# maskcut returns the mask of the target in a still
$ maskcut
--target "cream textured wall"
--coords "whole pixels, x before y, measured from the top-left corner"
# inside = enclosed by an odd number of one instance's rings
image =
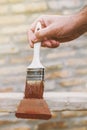
[[[24,91],[26,75],[26,68],[30,62],[31,62],[33,53],[33,49],[30,48],[27,39],[27,33],[28,29],[33,21],[38,17],[43,14],[64,14],[62,15],[75,13],[75,12],[80,10],[84,5],[87,5],[87,0],[0,0],[0,92],[12,92],[16,91],[17,92]],[[46,66],[45,79],[45,91],[87,91],[87,36],[85,33],[85,35],[69,43],[63,44],[58,48],[54,49],[41,48],[41,59],[42,63]],[[46,121],[41,121],[23,120],[15,118],[14,114],[5,113],[1,114],[0,115],[0,130],[31,130],[29,129],[38,130],[87,130],[87,112],[85,111],[65,111],[61,112],[53,112],[53,117],[51,120],[44,122]]]

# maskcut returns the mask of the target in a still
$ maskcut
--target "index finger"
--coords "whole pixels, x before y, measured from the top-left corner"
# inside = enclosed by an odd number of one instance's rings
[[[32,30],[34,34],[35,31],[35,28],[38,22],[40,22],[42,27],[42,29],[45,25],[43,18],[43,16],[41,16],[35,20],[31,25],[30,30]]]

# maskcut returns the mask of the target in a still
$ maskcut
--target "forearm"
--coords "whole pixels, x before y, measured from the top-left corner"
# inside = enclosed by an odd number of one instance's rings
[[[85,6],[78,14],[78,24],[80,27],[81,31],[83,31],[83,33],[87,32],[87,6]]]

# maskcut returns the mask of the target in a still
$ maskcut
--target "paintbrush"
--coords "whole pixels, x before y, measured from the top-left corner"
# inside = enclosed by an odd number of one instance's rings
[[[44,89],[44,83],[43,85],[44,79],[44,66],[41,64],[40,59],[40,49],[41,43],[39,42],[35,44],[34,45],[34,53],[32,63],[28,66],[27,71],[27,77],[25,91],[25,98],[42,98]],[[36,26],[35,31],[36,32],[41,29],[41,25],[39,21]],[[33,90],[32,88],[33,86]]]
[[[24,118],[27,119],[25,118],[38,119],[49,119],[51,118],[51,114],[47,104],[43,98],[44,86],[44,66],[41,64],[40,59],[40,48],[41,44],[40,42],[35,44],[34,45],[34,54],[32,62],[28,67],[27,70],[26,82],[25,89],[25,96],[24,98],[20,103],[16,112],[16,117],[20,118]],[[39,21],[36,26],[35,32],[41,29],[41,25]]]

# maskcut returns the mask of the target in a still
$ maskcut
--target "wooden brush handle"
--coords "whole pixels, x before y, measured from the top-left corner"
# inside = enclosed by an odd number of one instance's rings
[[[35,43],[34,46],[34,53],[32,62],[29,66],[28,68],[44,68],[40,61],[40,49],[41,43],[39,42],[37,43]],[[39,21],[36,26],[35,32],[36,32],[41,29],[41,23]]]
[[[39,64],[38,65],[39,68],[40,60],[40,49],[41,43],[39,42],[35,44],[34,45],[34,58],[33,56],[35,64]],[[35,31],[36,32],[41,29],[41,25],[39,21],[36,26]]]

